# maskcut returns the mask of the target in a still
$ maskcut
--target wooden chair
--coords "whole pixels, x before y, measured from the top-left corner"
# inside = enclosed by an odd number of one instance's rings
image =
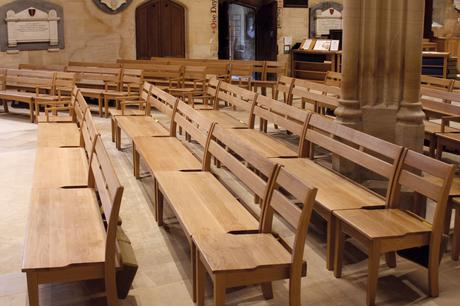
[[[208,101],[210,97],[206,93],[207,80],[206,75],[206,66],[185,66],[183,76],[178,88],[169,88],[168,91],[173,95],[182,98],[183,101],[186,101],[194,107],[195,107],[195,100],[202,100],[202,104],[205,106],[208,106]]]
[[[262,95],[267,95],[266,91],[269,87],[271,90],[271,95],[274,99],[275,95],[275,89],[279,83],[280,79],[287,75],[287,66],[284,62],[284,64],[272,61],[265,61],[261,79],[259,80],[253,80],[252,83],[253,89],[257,92],[260,87]]]
[[[214,285],[214,305],[224,305],[226,288],[257,284],[262,284],[263,296],[268,299],[273,297],[271,281],[289,278],[289,305],[301,305],[301,278],[306,275],[306,264],[304,260],[304,248],[308,227],[317,189],[309,187],[281,167],[277,167],[275,175],[271,177],[272,185],[268,187],[264,200],[262,217],[260,223],[259,233],[246,234],[240,233],[221,234],[214,232],[195,235],[193,237],[197,252],[196,258],[197,262],[197,305],[204,305],[205,272],[208,272]],[[280,237],[273,233],[272,225],[274,212],[278,214],[284,222],[294,229],[295,234],[292,248]],[[278,188],[284,190],[281,193]]]
[[[341,277],[344,240],[344,235],[349,235],[361,243],[367,250],[369,256],[368,265],[367,305],[374,305],[375,301],[380,261],[381,254],[387,254],[387,262],[392,267],[396,265],[394,255],[396,251],[402,256],[410,259],[427,268],[428,267],[429,295],[435,297],[439,295],[439,266],[442,254],[441,249],[446,217],[447,201],[454,171],[454,167],[410,150],[406,150],[402,157],[401,167],[397,174],[390,201],[386,209],[368,210],[347,210],[333,212],[337,220],[336,229],[335,267],[334,273],[336,277]],[[435,202],[436,207],[432,223],[401,208],[401,188],[413,191]],[[420,173],[426,173],[439,179],[441,183],[439,185],[423,177]]]
[[[327,71],[326,75],[325,76],[325,85],[329,86],[333,86],[341,88],[342,78],[342,74],[338,72],[331,71]]]
[[[232,84],[235,84],[239,86],[248,90],[251,90],[252,86],[253,74],[253,70],[254,68],[252,62],[245,63],[245,61],[233,61],[230,65],[229,77],[226,81]]]
[[[421,75],[421,83],[422,87],[425,87],[439,90],[448,91],[452,91],[454,81],[450,79],[447,79],[435,77],[425,75]]]
[[[276,100],[281,101],[286,104],[292,105],[292,90],[294,82],[294,80],[296,79],[285,76],[281,76],[276,84],[276,85],[273,91],[273,96],[272,98]],[[282,95],[282,99],[280,99],[280,94]]]
[[[306,109],[307,103],[311,105],[311,110],[317,113],[326,114],[326,110],[335,110],[338,106],[338,97],[340,96],[341,92],[340,88],[332,86],[329,86],[322,84],[306,80],[299,79],[295,79],[294,84],[292,90],[292,96],[291,100],[293,105],[294,99],[300,98],[301,102],[301,108]]]
[[[121,265],[117,253],[116,240],[118,219],[123,191],[123,187],[119,182],[108,155],[99,136],[94,145],[95,155],[90,161],[92,183],[89,188],[67,189],[57,188],[33,190],[32,202],[30,206],[23,259],[22,271],[26,273],[29,301],[30,306],[39,306],[39,285],[44,283],[80,281],[94,279],[104,279],[106,296],[108,305],[117,305],[116,269]],[[100,211],[101,206],[107,224],[105,228]]]
[[[115,108],[118,109],[120,108],[120,102],[122,101],[131,100],[129,101],[141,99],[140,98],[142,92],[142,88],[144,81],[143,74],[143,70],[137,69],[123,69],[121,78],[120,87],[112,90],[106,91],[103,93],[104,99],[104,107],[108,109],[109,101],[114,100],[115,102]]]

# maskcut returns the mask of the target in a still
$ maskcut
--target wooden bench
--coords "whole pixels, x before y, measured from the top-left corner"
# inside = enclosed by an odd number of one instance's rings
[[[294,84],[294,78],[289,77],[285,76],[281,76],[276,84],[276,85],[273,91],[273,95],[272,98],[276,100],[281,101],[286,104],[292,105],[292,101],[291,97],[292,93],[292,88]],[[280,93],[282,96],[282,98],[280,98]]]
[[[264,61],[262,67],[263,67],[260,79],[256,79],[252,81],[252,87],[255,92],[258,92],[258,88],[261,88],[261,95],[267,95],[266,90],[268,88],[272,89],[271,90],[272,97],[274,97],[274,90],[278,83],[281,78],[287,75],[287,65],[273,61]],[[258,72],[258,70],[254,69],[254,73]]]
[[[422,75],[421,78],[421,83],[422,87],[446,91],[452,91],[454,81],[450,79],[441,78],[424,75]]]
[[[137,69],[123,69],[121,78],[120,87],[116,89],[107,90],[103,92],[104,102],[104,107],[107,111],[109,105],[109,101],[114,100],[116,109],[120,109],[120,102],[130,100],[130,101],[140,99],[142,92],[142,88],[144,81],[143,70]]]
[[[365,247],[369,256],[368,265],[367,305],[374,305],[376,294],[381,254],[387,254],[387,262],[390,267],[396,267],[395,252],[402,256],[428,268],[428,291],[430,296],[435,297],[439,296],[439,265],[442,257],[441,248],[446,219],[447,201],[454,171],[454,167],[418,153],[406,149],[403,154],[402,163],[396,176],[389,201],[386,209],[367,210],[363,209],[335,211],[333,215],[337,218],[336,231],[335,276],[341,277],[344,238],[345,234],[352,237]],[[432,200],[436,204],[433,222],[427,220],[405,210],[401,206],[403,199],[400,195],[401,189],[412,190],[420,195]],[[439,179],[441,184],[436,184],[422,176],[424,172]]]
[[[37,188],[32,190],[32,198],[28,215],[28,220],[23,257],[22,271],[26,273],[29,301],[30,306],[39,306],[39,285],[47,283],[80,281],[94,279],[103,279],[105,283],[105,292],[108,305],[117,305],[116,271],[121,265],[116,243],[119,213],[123,191],[101,139],[98,137],[94,146],[95,155],[90,159],[91,179],[91,185],[86,188]],[[101,217],[100,206],[105,218]],[[104,226],[104,218],[107,226]]]
[[[207,79],[206,68],[205,66],[185,66],[182,78],[177,88],[172,87],[168,89],[168,92],[175,96],[182,98],[183,101],[186,101],[194,107],[195,100],[200,99],[203,105],[207,106],[210,97],[206,94]]]
[[[144,61],[140,62],[136,62],[130,63],[122,63],[123,69],[139,69],[143,71],[144,80],[162,89],[167,89],[177,87],[180,83],[182,78],[183,72],[183,66],[179,65],[168,65],[156,64],[152,62],[144,63]]]
[[[271,282],[282,279],[289,279],[289,305],[301,305],[301,278],[306,275],[306,264],[304,260],[304,252],[305,242],[312,210],[315,199],[316,190],[306,185],[296,177],[280,167],[276,167],[276,174],[268,179],[274,183],[266,188],[263,210],[258,233],[221,233],[213,231],[193,235],[193,240],[197,250],[196,265],[197,305],[204,305],[205,273],[208,272],[211,277],[214,287],[214,305],[224,305],[226,288],[237,287],[248,285],[261,284],[264,297],[268,299],[273,297]],[[294,230],[295,235],[292,244],[287,243],[283,238],[273,232],[273,217],[275,213]],[[214,150],[211,144],[210,151]],[[278,188],[284,190],[281,193]]]
[[[59,71],[64,72],[66,67],[65,65],[47,65],[27,64],[19,64],[18,67],[18,69],[32,70],[42,70],[55,71]]]
[[[69,61],[68,66],[72,66],[89,67],[109,68],[121,68],[121,64],[120,63],[116,63],[98,62],[85,62],[73,61]]]
[[[243,88],[250,90],[252,89],[252,84],[254,69],[254,64],[251,62],[246,63],[245,61],[239,61],[237,62],[235,61],[230,64],[229,75],[228,79],[223,80],[231,84],[235,84]]]
[[[275,159],[275,162],[282,164],[287,170],[301,179],[304,183],[317,188],[318,192],[314,209],[327,223],[327,248],[326,265],[329,270],[333,270],[334,242],[334,236],[335,224],[333,216],[334,211],[360,208],[365,207],[383,207],[388,199],[391,183],[395,174],[402,150],[403,148],[350,128],[341,125],[321,115],[313,114],[307,120],[308,124],[304,136],[306,142],[303,154],[309,158],[292,159],[288,158]],[[361,168],[367,169],[382,179],[387,180],[389,185],[386,199],[367,189],[341,174],[320,164],[323,159],[315,158],[315,149],[321,148],[333,154],[333,158],[340,158],[341,162],[351,163],[355,166],[348,165],[356,171]]]
[[[338,98],[341,93],[341,89],[333,86],[329,86],[322,84],[306,80],[299,79],[295,79],[294,84],[291,91],[291,98],[292,100],[290,104],[292,105],[294,99],[299,98],[301,99],[301,108],[305,109],[307,103],[313,105],[311,110],[318,113],[325,114],[327,109],[334,110],[338,107]]]
[[[101,118],[105,113],[105,117],[108,117],[108,104],[104,106],[103,104],[104,92],[115,89],[117,91],[120,87],[122,69],[118,68],[82,67],[84,66],[67,66],[66,71],[76,73],[77,84],[84,97],[97,99],[98,103],[98,111]]]
[[[13,101],[28,104],[29,108],[31,122],[34,122],[34,112],[35,98],[39,96],[43,97],[52,95],[55,75],[55,72],[51,71],[21,70],[15,69],[7,69],[6,74],[4,77],[3,88],[0,92],[0,99],[4,101],[3,103],[7,103],[7,101]],[[4,110],[8,110],[7,106]]]

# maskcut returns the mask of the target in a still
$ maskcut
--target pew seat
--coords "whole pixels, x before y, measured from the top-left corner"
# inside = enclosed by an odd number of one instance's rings
[[[117,124],[115,133],[116,143],[117,148],[120,149],[121,147],[121,131],[123,131],[127,134],[130,139],[137,137],[148,136],[165,136],[165,137],[170,135],[169,131],[156,120],[150,116],[120,116],[115,119]]]
[[[199,110],[201,114],[210,120],[214,122],[217,122],[221,127],[226,128],[247,128],[247,124],[239,120],[224,112],[217,110]]]
[[[67,123],[63,124],[59,123],[40,123],[38,128],[38,132],[37,147],[77,147],[81,146],[81,134],[79,129],[76,124],[72,123]]]

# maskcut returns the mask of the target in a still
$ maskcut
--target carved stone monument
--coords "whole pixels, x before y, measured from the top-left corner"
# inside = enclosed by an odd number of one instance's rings
[[[341,4],[334,2],[324,2],[316,5],[310,8],[310,37],[320,37],[323,35],[328,35],[330,30],[338,30],[342,29],[342,13],[343,7]]]
[[[63,15],[62,8],[53,4],[41,1],[29,1],[16,1],[8,4],[0,8],[0,13],[5,22],[0,25],[0,32],[6,34],[0,36],[1,51],[6,51],[9,53],[16,53],[22,50],[40,50],[57,51],[64,47],[62,19]]]

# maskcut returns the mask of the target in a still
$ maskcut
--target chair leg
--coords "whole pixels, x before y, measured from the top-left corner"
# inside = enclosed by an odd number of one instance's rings
[[[31,123],[34,123],[35,118],[34,113],[34,103],[29,103],[30,119]]]
[[[439,296],[439,253],[439,249],[438,252],[430,252],[430,255],[428,271],[429,293],[430,297],[435,297]],[[434,253],[438,253],[438,254],[434,254]]]
[[[430,139],[429,154],[431,157],[435,157],[436,143],[437,142],[436,139],[436,135],[434,134],[432,135],[431,135]]]
[[[117,125],[115,128],[116,145],[116,148],[119,150],[121,150],[121,128]]]
[[[28,272],[27,274],[26,272],[27,278],[27,285],[28,289],[29,305],[32,306],[38,306],[39,304],[39,289],[37,275],[35,272]]]
[[[335,222],[335,235],[333,234],[335,236],[334,257],[333,270],[334,268],[334,274],[336,278],[341,278],[342,274],[343,259],[343,255],[345,236],[343,232],[342,231],[342,225],[341,221],[337,220],[333,222]]]
[[[139,179],[140,175],[140,156],[136,149],[136,147],[134,141],[133,142],[132,148],[133,156],[133,173],[136,179]]]
[[[377,288],[380,259],[380,247],[379,242],[373,241],[368,251],[369,255],[368,262],[368,273],[367,296],[367,306],[375,305],[376,294]]]
[[[196,289],[196,302],[197,306],[204,306],[205,285],[206,271],[204,266],[200,258],[199,252],[196,250],[195,260],[196,262],[196,277],[195,281]]]
[[[336,227],[338,222],[335,217],[332,216],[328,221],[327,226],[327,232],[326,253],[326,266],[329,271],[333,271],[334,267],[335,240],[337,236],[337,232]]]
[[[273,289],[272,284],[271,282],[261,283],[262,294],[263,292],[264,299],[269,300],[269,299],[273,299]]]
[[[435,153],[436,159],[441,160],[442,158],[443,148],[443,144],[441,140],[441,139],[440,137],[437,141],[436,148],[436,155]]]
[[[456,208],[455,211],[455,216],[454,231],[453,235],[452,252],[451,254],[452,260],[458,261],[460,252],[460,208]]]
[[[159,189],[158,184],[155,179],[155,186],[156,192],[155,190],[156,200],[155,198],[157,220],[158,226],[162,226],[164,225],[163,218],[163,211],[164,199],[163,195]]]
[[[8,105],[8,101],[7,100],[3,100],[3,104],[4,110],[7,114],[9,112]]]
[[[215,275],[214,278],[214,289],[213,287],[214,295],[214,306],[224,306],[225,304],[225,291],[226,291],[224,279],[219,275]]]
[[[301,304],[301,280],[300,278],[296,279],[290,279],[289,288],[289,305],[292,306],[300,306]]]
[[[396,263],[396,256],[395,252],[388,252],[390,253],[386,253],[385,256],[386,263],[389,268],[395,268],[397,264]]]
[[[104,98],[104,103],[105,111],[104,109],[105,117],[106,118],[108,117],[109,109],[109,99],[105,97]]]
[[[197,301],[197,290],[195,282],[196,282],[197,276],[197,267],[196,263],[197,249],[195,244],[192,240],[191,248],[190,246],[190,251],[192,267],[192,299],[195,304]]]
[[[118,306],[117,290],[115,276],[115,269],[110,269],[113,271],[106,271],[105,280],[105,288],[107,301],[107,305],[110,306]]]
[[[111,119],[111,130],[112,142],[115,142],[115,122],[113,116]]]

